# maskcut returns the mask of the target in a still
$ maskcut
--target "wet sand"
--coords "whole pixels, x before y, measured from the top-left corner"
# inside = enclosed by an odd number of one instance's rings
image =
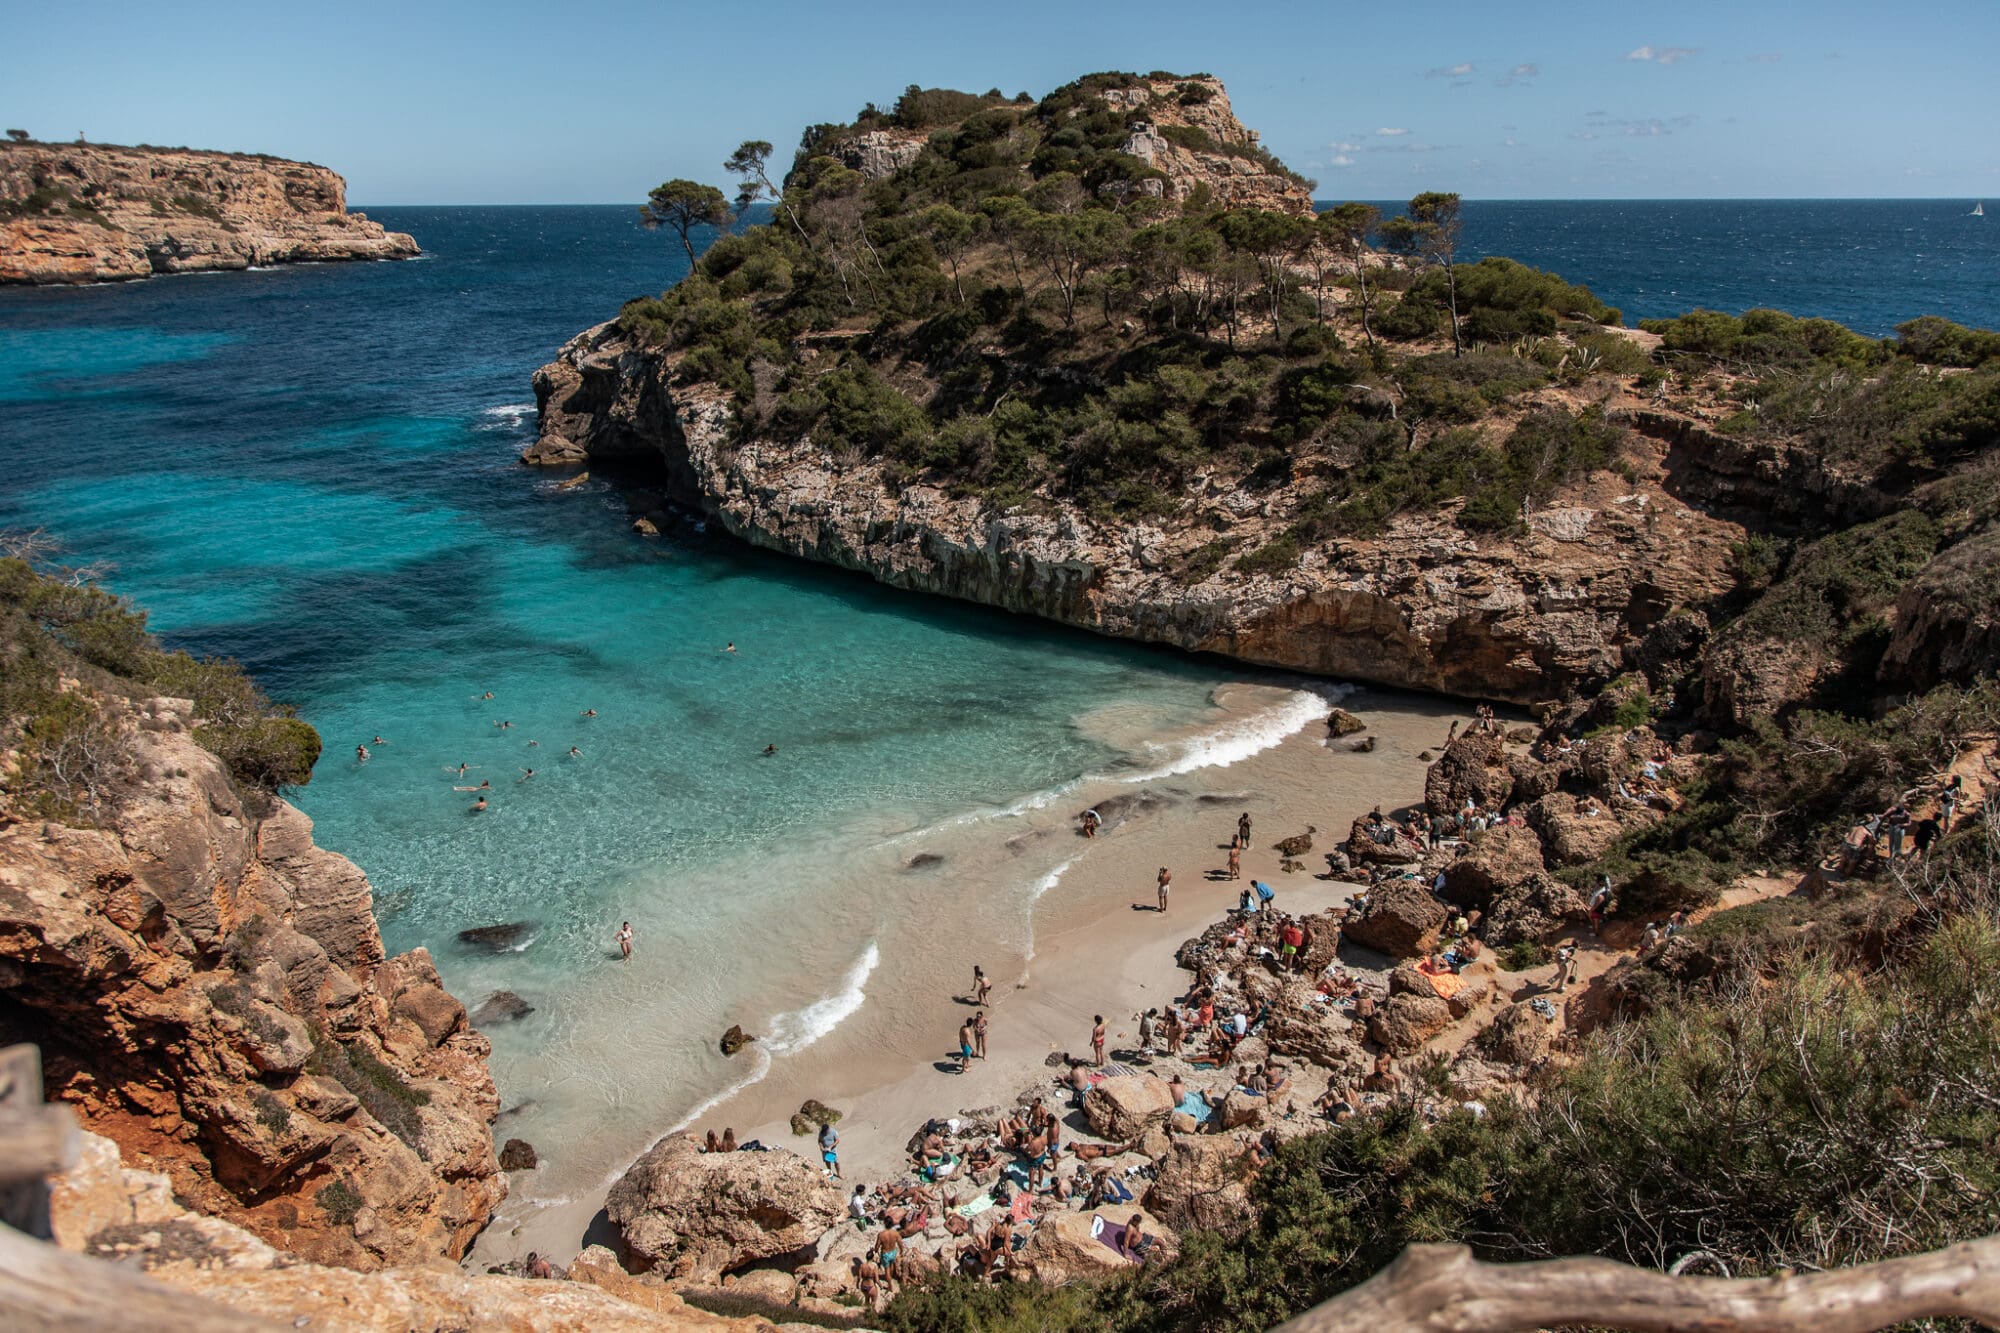
[[[907,1169],[905,1143],[926,1119],[1009,1102],[1026,1087],[1050,1084],[1052,1052],[1088,1053],[1093,1014],[1104,1014],[1112,1049],[1134,1040],[1138,1013],[1179,996],[1189,980],[1173,961],[1180,944],[1222,916],[1254,877],[1274,887],[1280,908],[1312,912],[1345,901],[1355,886],[1317,878],[1353,820],[1379,804],[1393,811],[1420,798],[1427,765],[1418,754],[1441,748],[1451,718],[1470,724],[1470,705],[1388,692],[1354,691],[1340,704],[1366,721],[1377,743],[1371,754],[1349,748],[1359,737],[1328,741],[1319,721],[1237,762],[1148,780],[1095,782],[1065,796],[1045,810],[912,843],[910,855],[945,846],[944,876],[981,861],[1007,861],[1009,839],[1055,842],[1066,868],[1032,905],[1032,947],[955,932],[950,885],[938,888],[938,919],[918,922],[920,942],[886,943],[860,1010],[821,1041],[770,1062],[767,1076],[721,1101],[686,1126],[692,1133],[733,1126],[738,1136],[816,1156],[811,1138],[792,1136],[787,1120],[804,1099],[815,1098],[840,1110],[842,1172],[853,1184],[894,1179]],[[599,1213],[614,1175],[558,1204],[505,1212],[481,1238],[469,1263],[478,1268],[535,1250],[562,1262],[609,1233]],[[955,1073],[956,1030],[967,1014],[974,962],[991,977],[989,1059]],[[1253,837],[1235,884],[1219,879],[1239,811],[1254,818]],[[1317,827],[1303,870],[1285,873],[1273,842]],[[1091,804],[1114,809],[1098,839],[1079,837],[1073,816]],[[1154,879],[1162,864],[1174,872],[1169,911],[1155,911]],[[1270,704],[1271,686],[1248,686],[1248,704]]]

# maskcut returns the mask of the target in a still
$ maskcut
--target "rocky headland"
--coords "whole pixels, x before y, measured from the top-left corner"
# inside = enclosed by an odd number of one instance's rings
[[[0,142],[0,283],[51,285],[138,279],[156,274],[235,269],[294,262],[407,258],[420,252],[416,241],[346,209],[344,179],[326,167],[264,156],[170,148],[27,142]]]

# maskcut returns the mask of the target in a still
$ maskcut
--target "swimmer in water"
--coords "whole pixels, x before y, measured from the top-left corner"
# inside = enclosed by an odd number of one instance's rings
[[[487,691],[480,697],[484,700],[492,700],[495,696],[492,691]]]
[[[456,776],[463,777],[471,766],[461,761],[456,767]],[[455,771],[447,767],[448,772]]]
[[[526,742],[529,747],[539,747],[540,741],[531,739]]]
[[[766,756],[776,755],[778,752],[778,747],[774,744],[768,744],[761,753]]]
[[[378,746],[387,744],[386,740],[378,734],[379,735],[374,736],[371,743]]]
[[[735,653],[737,650],[732,640],[725,645],[725,649],[723,651],[730,653]]]
[[[370,757],[370,752],[365,745],[357,745],[356,750],[356,756],[357,762],[364,763],[368,761]]]
[[[523,776],[522,781],[532,779],[535,775],[535,770],[531,768],[525,768],[521,770]]]
[[[470,812],[476,813],[485,811],[488,807],[487,799],[482,795],[477,800],[471,808],[470,806]]]
[[[455,786],[454,790],[460,792],[479,792],[491,790],[490,780],[484,780],[476,786]]]
[[[568,756],[578,758],[582,757],[580,751],[577,747],[573,746],[568,749]]]
[[[510,729],[512,725],[511,721],[496,721],[494,724],[496,728],[505,729]]]
[[[585,710],[580,716],[587,718],[593,718],[597,716],[597,711],[593,708]]]

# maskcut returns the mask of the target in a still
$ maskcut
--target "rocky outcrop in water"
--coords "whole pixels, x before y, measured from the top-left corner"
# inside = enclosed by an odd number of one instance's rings
[[[134,785],[98,828],[34,821],[0,825],[0,1044],[25,1040],[42,1046],[49,1097],[76,1105],[89,1128],[119,1143],[134,1161],[169,1177],[175,1197],[311,1260],[364,1269],[461,1255],[505,1194],[489,1129],[499,1104],[485,1061],[489,1050],[422,950],[385,959],[367,879],[349,860],[314,846],[309,819],[286,803],[237,789],[216,757],[190,739],[192,706],[180,699],[136,702],[125,713]]]
[[[292,262],[405,258],[419,253],[416,240],[346,210],[344,179],[325,167],[264,156],[176,149],[26,142],[0,144],[0,283],[61,284],[143,278],[155,274],[227,269]]]

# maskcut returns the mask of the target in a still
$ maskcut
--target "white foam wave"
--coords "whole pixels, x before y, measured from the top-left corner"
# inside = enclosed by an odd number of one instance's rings
[[[686,1130],[706,1115],[748,1088],[761,1082],[770,1074],[773,1056],[756,1042],[748,1048],[754,1059],[753,1069],[741,1079],[724,1087],[698,1104],[650,1143],[634,1162],[665,1140]],[[603,1184],[608,1189],[628,1172],[631,1162],[613,1169],[604,1179]]]
[[[841,989],[797,1010],[782,1014],[772,1020],[770,1034],[764,1043],[774,1055],[787,1056],[802,1051],[830,1033],[862,1007],[866,999],[865,984],[879,962],[879,948],[872,939],[846,975]]]
[[[536,411],[534,402],[499,404],[482,409],[479,414],[484,417],[514,420],[519,420]]]
[[[1337,686],[1293,692],[1282,705],[1229,723],[1208,732],[1171,745],[1148,745],[1149,749],[1169,756],[1162,765],[1119,778],[1124,783],[1143,783],[1211,767],[1227,767],[1273,747],[1325,715],[1330,705],[1352,691],[1352,687]]]
[[[1024,963],[1032,962],[1035,956],[1033,924],[1033,910],[1040,899],[1057,886],[1063,876],[1074,862],[1065,860],[1039,879],[1031,888],[1027,904],[1028,936],[1024,959]]]

